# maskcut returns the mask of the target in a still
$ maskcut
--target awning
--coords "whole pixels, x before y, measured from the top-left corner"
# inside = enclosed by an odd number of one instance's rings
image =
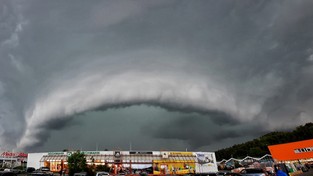
[[[167,162],[171,163],[169,162],[175,163],[180,162],[184,163],[185,162],[197,162],[197,160],[196,156],[190,155],[169,155],[168,158],[163,158],[162,155],[141,154],[140,154],[135,154],[137,155],[122,155],[121,157],[117,158],[112,155],[86,155],[86,158],[87,162],[93,159],[94,159],[94,162],[102,162],[113,163],[117,160],[120,160],[122,163],[127,164],[152,164],[154,161]]]
[[[124,155],[122,158],[124,163],[126,160],[126,162],[134,164],[144,164],[144,163],[148,164],[152,164],[153,162],[153,160],[160,159],[161,156],[157,155],[144,154],[140,155]]]
[[[195,163],[198,161],[197,160],[196,156],[190,155],[169,155],[168,158],[163,158],[162,155],[141,154],[133,155],[122,155],[121,157],[117,158],[113,155],[103,155],[100,154],[96,155],[85,155],[87,162],[104,163],[104,162],[109,163],[114,163],[117,161],[115,160],[120,160],[121,163],[128,164],[151,164],[154,162],[175,163],[184,163],[186,162],[191,163]],[[67,155],[45,155],[41,158],[40,162],[49,161],[59,161],[64,160],[62,161],[67,161]]]
[[[64,160],[62,161],[67,161],[67,155],[45,155],[41,158],[40,162],[49,161],[60,161]]]
[[[86,158],[87,162],[90,162],[93,158],[94,162],[99,162],[114,163],[118,160],[125,164],[152,164],[153,162],[153,160],[157,160],[161,159],[161,155],[154,155],[144,154],[140,155],[136,154],[138,155],[123,155],[119,157],[115,157],[114,155],[86,155]]]
[[[197,162],[197,160],[196,156],[190,155],[175,155],[171,156],[170,154],[169,158],[171,161],[180,162]]]
[[[114,160],[113,155],[85,155],[85,156],[87,160],[91,160],[93,158],[95,160],[113,160],[113,158]]]

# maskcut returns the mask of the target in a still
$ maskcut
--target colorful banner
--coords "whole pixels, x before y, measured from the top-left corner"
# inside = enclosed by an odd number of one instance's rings
[[[155,175],[174,174],[180,174],[178,175],[185,174],[191,174],[195,173],[195,161],[191,160],[190,161],[180,160],[160,160],[156,160],[154,161],[153,162],[153,174]]]

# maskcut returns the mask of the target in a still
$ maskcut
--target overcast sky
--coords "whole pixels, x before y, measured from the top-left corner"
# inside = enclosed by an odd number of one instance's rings
[[[30,152],[59,151],[64,149],[77,150],[178,150],[213,151],[251,140],[272,131],[288,130],[313,120],[313,1],[247,0],[199,0],[195,1],[185,0],[103,0],[99,1],[73,0],[53,0],[49,1],[33,0],[0,0],[0,150],[10,150]]]

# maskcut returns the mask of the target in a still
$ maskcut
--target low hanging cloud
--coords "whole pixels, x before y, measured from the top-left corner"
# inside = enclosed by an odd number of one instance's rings
[[[168,119],[169,125],[155,125],[147,135],[157,139],[177,139],[188,142],[194,149],[209,145],[211,140],[220,141],[229,138],[239,138],[248,133],[253,137],[260,135],[268,131],[286,129],[312,121],[312,67],[313,43],[312,2],[308,1],[287,2],[283,1],[163,1],[151,2],[139,1],[96,1],[92,3],[81,1],[57,1],[42,3],[38,1],[4,1],[0,3],[1,15],[0,23],[3,29],[0,33],[0,117],[1,121],[0,142],[5,144],[1,149],[14,148],[28,150],[44,144],[50,136],[51,130],[60,130],[66,128],[75,115],[90,111],[106,111],[112,108],[121,108],[143,104],[161,107],[168,110],[169,115],[173,111],[185,114],[185,116]],[[192,136],[189,132],[200,126],[197,137]],[[9,127],[13,123],[17,128]]]

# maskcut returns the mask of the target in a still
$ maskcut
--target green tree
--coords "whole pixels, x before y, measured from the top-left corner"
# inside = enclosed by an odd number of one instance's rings
[[[104,165],[97,165],[95,170],[98,171],[104,171],[109,172],[110,171],[110,167],[106,164]]]
[[[251,141],[246,142],[242,144],[237,144],[231,147],[223,149],[216,151],[216,156],[217,160],[228,159],[231,157],[238,158],[242,158],[248,155],[255,157],[260,157],[266,154],[269,154],[270,152],[268,148],[269,145],[273,145],[278,144],[298,141],[312,139],[313,133],[313,123],[307,123],[307,124],[296,127],[296,129],[287,131],[280,131],[282,132],[277,131],[271,132]]]
[[[248,154],[249,156],[256,157],[261,156],[266,154],[267,153],[264,154],[264,151],[261,150],[261,148],[256,146],[257,147],[253,147],[249,149]]]
[[[68,165],[69,171],[69,175],[72,176],[75,174],[73,173],[82,172],[87,172],[87,166],[86,159],[84,153],[80,152],[81,151],[77,151],[73,153],[68,157]]]

